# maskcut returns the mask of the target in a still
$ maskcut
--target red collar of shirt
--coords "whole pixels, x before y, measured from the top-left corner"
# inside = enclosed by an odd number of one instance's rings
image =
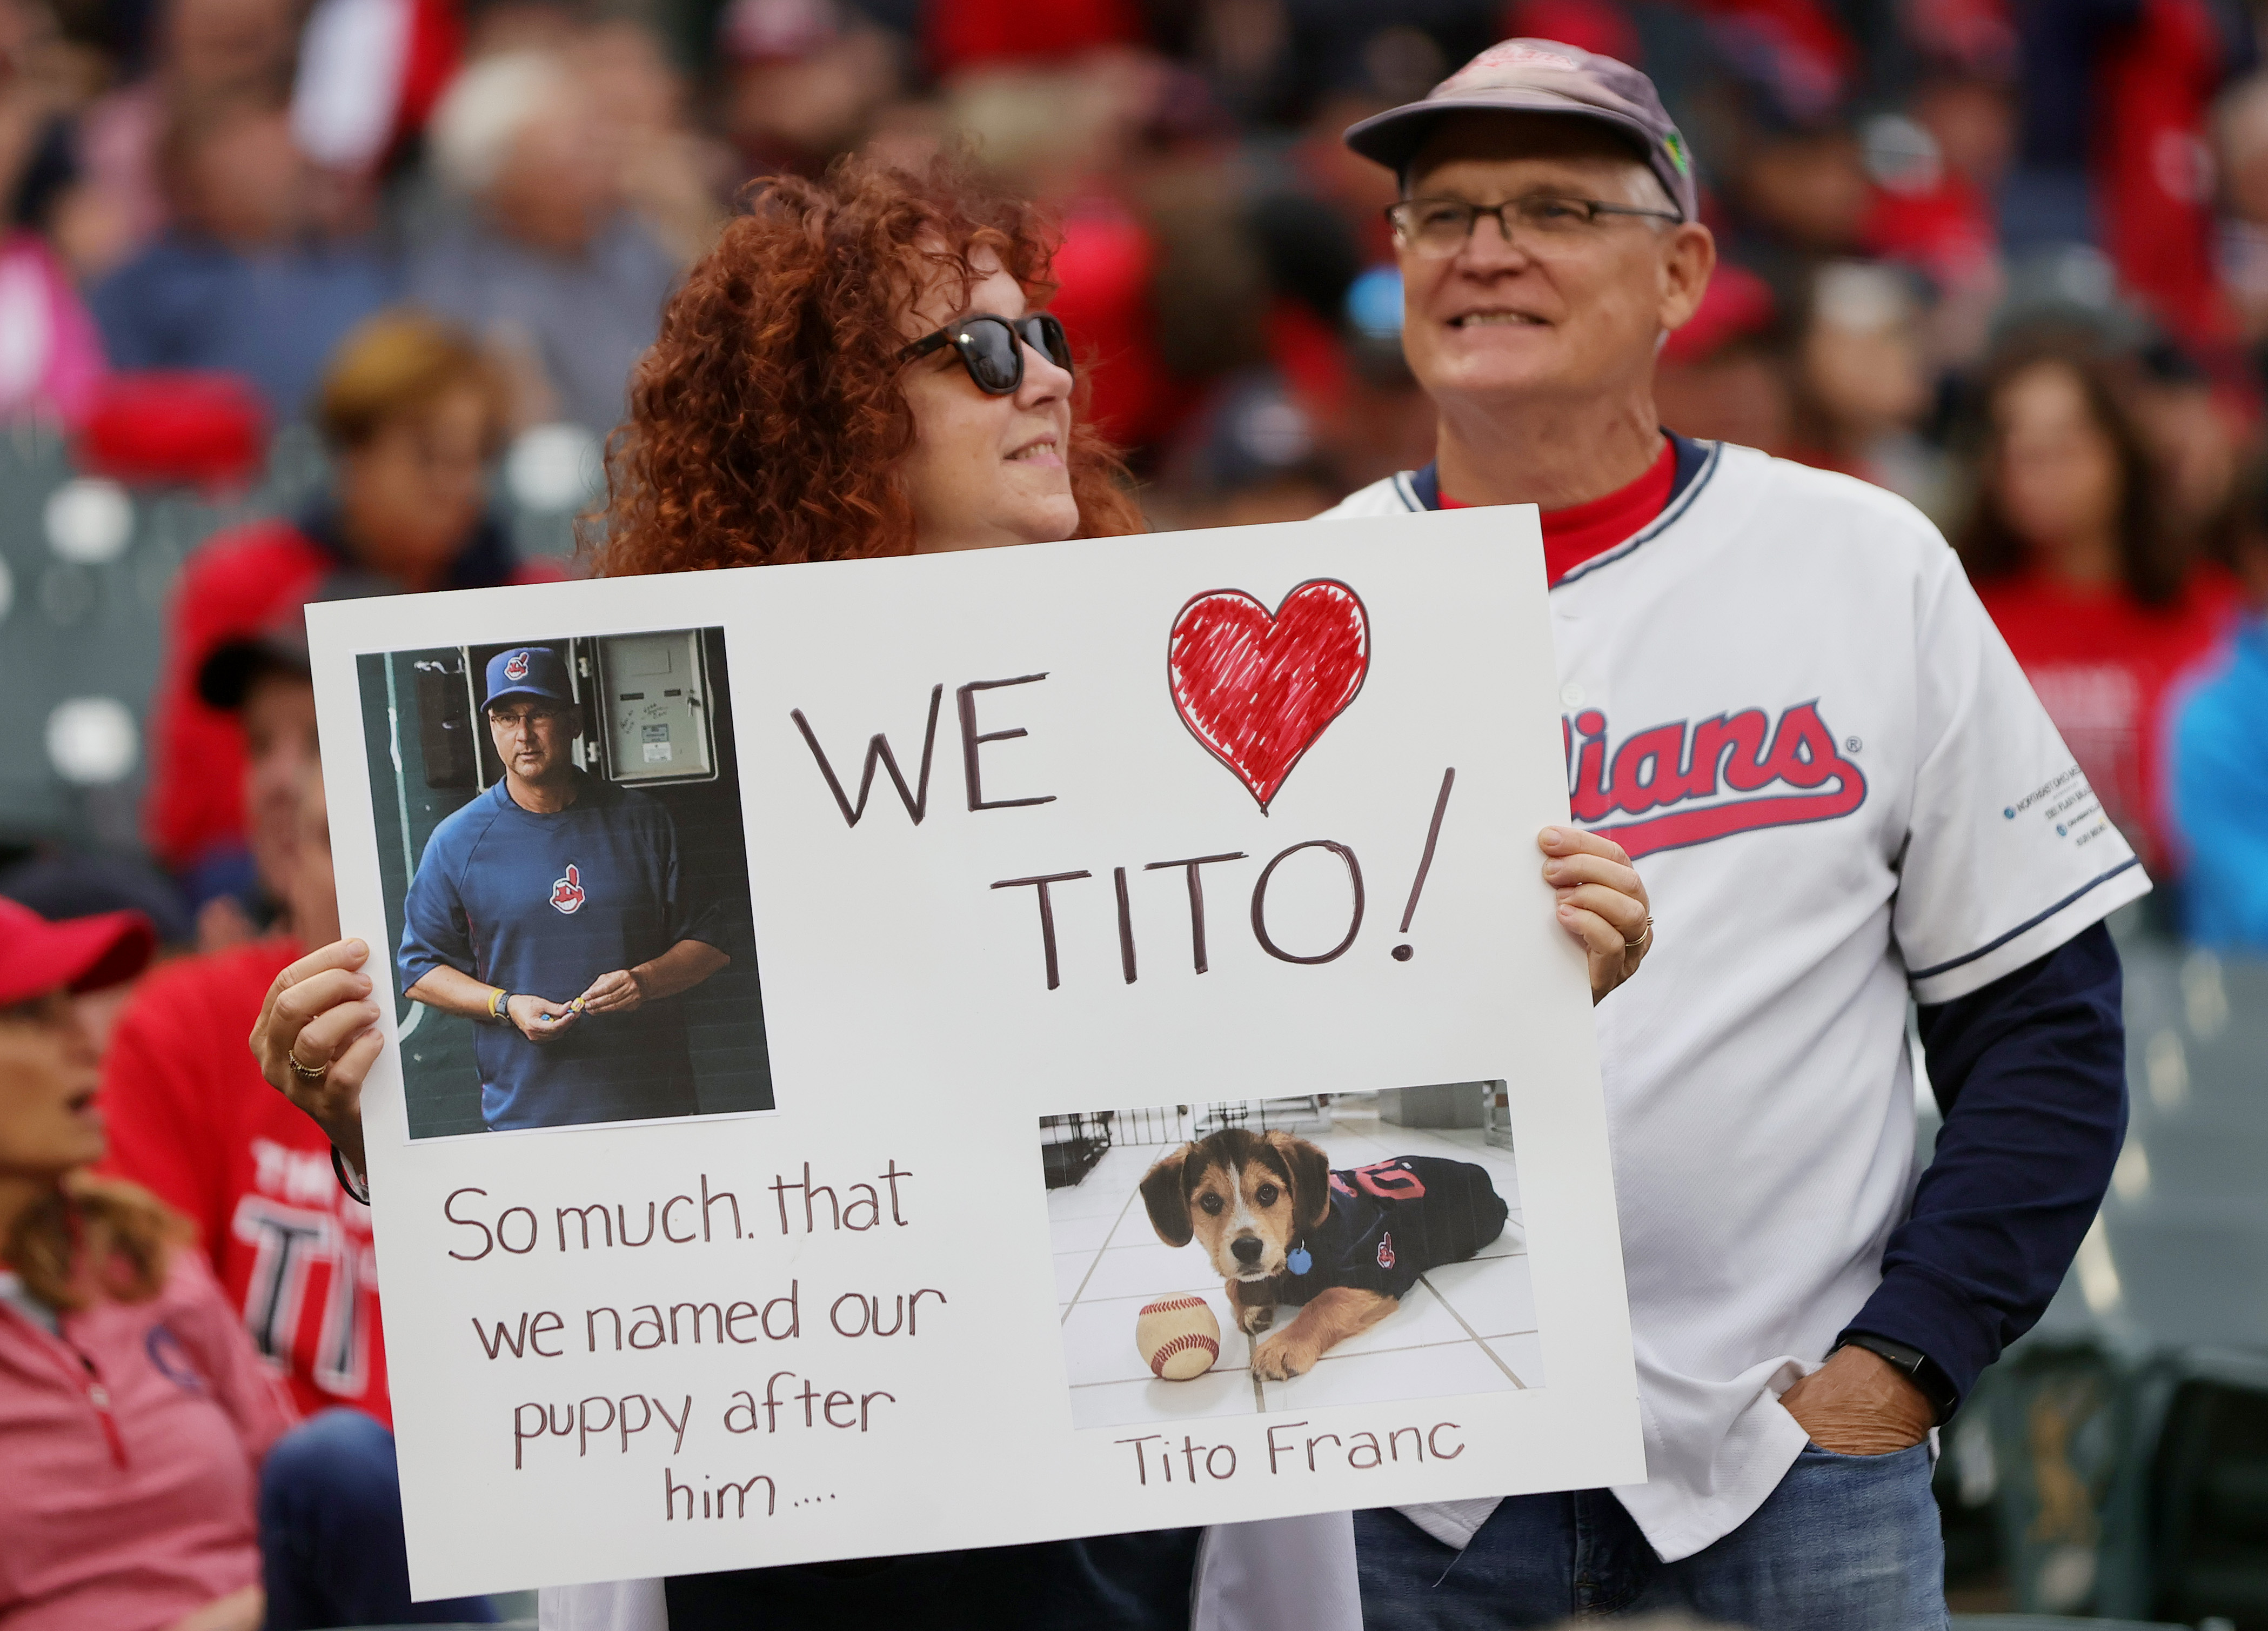
[[[1660,454],[1646,474],[1623,488],[1583,504],[1540,513],[1548,580],[1554,584],[1583,563],[1628,539],[1660,515],[1670,499],[1675,475],[1675,446],[1667,437]],[[1443,491],[1439,496],[1441,509],[1471,507]]]

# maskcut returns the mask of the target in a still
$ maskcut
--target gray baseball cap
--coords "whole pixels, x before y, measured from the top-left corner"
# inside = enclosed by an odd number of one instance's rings
[[[1403,175],[1441,118],[1465,112],[1515,111],[1575,115],[1606,123],[1628,135],[1662,182],[1683,220],[1697,219],[1697,200],[1690,151],[1646,75],[1617,60],[1549,40],[1524,38],[1504,41],[1484,50],[1432,90],[1424,100],[1381,113],[1351,126],[1344,136],[1348,147]]]

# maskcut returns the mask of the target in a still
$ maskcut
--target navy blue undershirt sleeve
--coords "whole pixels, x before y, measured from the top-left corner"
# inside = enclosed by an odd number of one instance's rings
[[[1929,1076],[1945,1120],[1907,1220],[1889,1236],[1881,1285],[1847,1328],[1904,1343],[1928,1355],[1964,1399],[1984,1369],[2036,1322],[2058,1288],[2104,1196],[2124,1140],[2127,1114],[2120,963],[2107,927],[2097,922],[2054,951],[1965,997],[1918,1011]]]

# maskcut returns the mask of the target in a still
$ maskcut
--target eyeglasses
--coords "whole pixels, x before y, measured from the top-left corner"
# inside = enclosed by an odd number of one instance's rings
[[[957,351],[972,381],[988,395],[1009,395],[1020,389],[1025,377],[1024,349],[1027,345],[1068,373],[1074,367],[1066,334],[1057,318],[1043,312],[1015,320],[988,314],[975,314],[905,346],[896,356],[901,363],[910,361],[950,345]]]
[[[1541,195],[1524,197],[1493,205],[1480,205],[1454,198],[1414,198],[1399,201],[1383,211],[1399,242],[1420,258],[1446,258],[1457,254],[1472,236],[1479,218],[1494,217],[1507,244],[1513,240],[1514,226],[1535,237],[1565,240],[1594,228],[1601,217],[1633,217],[1679,223],[1683,218],[1675,213],[1576,197]]]
[[[559,708],[537,706],[520,709],[501,708],[489,711],[487,716],[492,725],[502,729],[515,730],[530,724],[546,723],[565,718],[570,711]]]

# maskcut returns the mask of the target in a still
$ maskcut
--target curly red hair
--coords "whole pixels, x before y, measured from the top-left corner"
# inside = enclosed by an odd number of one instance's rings
[[[1035,207],[978,180],[964,160],[946,158],[918,176],[853,157],[838,161],[820,181],[783,176],[764,181],[666,306],[659,336],[632,377],[630,418],[611,438],[608,461],[608,499],[594,554],[597,571],[613,576],[906,553],[914,544],[911,511],[893,472],[915,439],[914,418],[899,383],[902,313],[935,277],[976,278],[969,256],[989,247],[1035,305],[1054,291],[1047,272],[1057,240]],[[1074,422],[1066,459],[1082,537],[1128,534],[1142,528],[1121,461],[1091,428]]]

